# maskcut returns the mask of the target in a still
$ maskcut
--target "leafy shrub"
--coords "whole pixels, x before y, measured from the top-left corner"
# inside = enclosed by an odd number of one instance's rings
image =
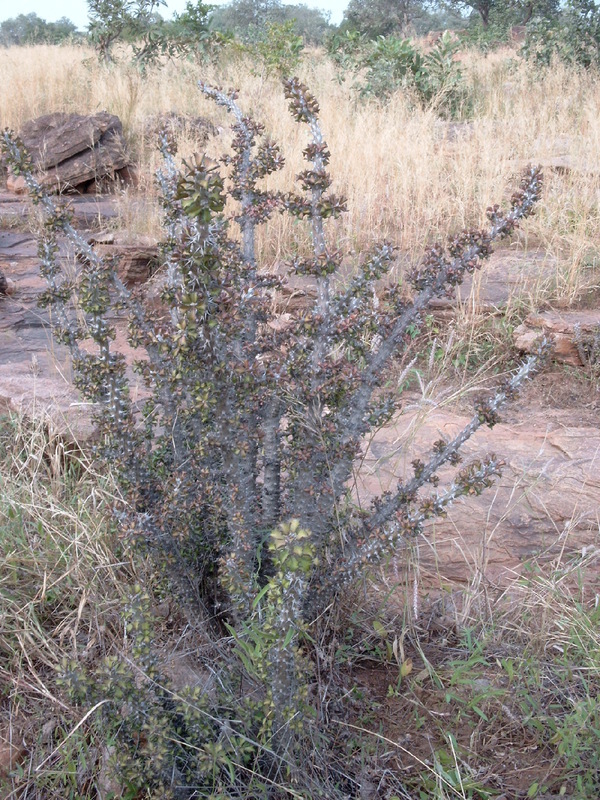
[[[121,527],[151,550],[169,574],[186,609],[217,639],[227,630],[255,690],[244,692],[246,711],[232,689],[205,711],[203,727],[181,721],[182,708],[170,706],[178,746],[206,748],[211,767],[202,775],[219,797],[239,796],[240,773],[229,779],[230,759],[216,745],[226,737],[252,744],[252,768],[238,767],[254,781],[289,780],[315,790],[310,770],[299,768],[304,752],[326,734],[309,691],[317,666],[308,656],[322,616],[335,610],[350,587],[409,539],[420,534],[427,519],[441,515],[456,497],[482,492],[500,469],[494,456],[459,469],[449,487],[436,489],[440,466],[460,463],[459,448],[482,425],[495,425],[499,408],[534,371],[538,359],[533,355],[489,397],[479,398],[472,420],[454,439],[437,441],[427,461],[413,461],[414,474],[366,508],[357,508],[350,493],[355,461],[369,432],[388,421],[399,405],[399,392],[386,387],[386,371],[401,352],[431,299],[452,290],[491,253],[493,242],[506,236],[532,211],[542,186],[539,169],[528,169],[508,211],[488,209],[489,228],[458,233],[447,245],[435,244],[408,276],[414,298],[392,285],[380,300],[374,288],[394,262],[395,247],[382,241],[358,261],[353,279],[334,291],[332,279],[343,258],[327,241],[325,222],[345,212],[345,200],[330,193],[329,152],[318,121],[319,103],[296,78],[283,82],[293,118],[311,132],[303,154],[308,166],[298,176],[300,191],[283,194],[261,189],[261,181],[284,164],[280,150],[237,105],[235,95],[201,84],[202,91],[234,116],[232,152],[222,158],[227,173],[204,156],[177,168],[174,145],[165,134],[160,138],[165,164],[159,178],[165,213],[163,314],[147,308],[73,228],[65,210],[55,208],[33,176],[26,152],[8,131],[2,139],[13,171],[23,174],[33,199],[46,214],[39,244],[41,269],[49,284],[40,304],[53,307],[54,335],[71,348],[76,384],[95,405],[100,444],[96,454],[117,469],[130,506],[120,514]],[[309,222],[313,252],[289,260],[289,272],[313,277],[318,292],[314,307],[282,322],[273,309],[273,295],[282,281],[259,271],[255,253],[255,230],[276,211]],[[141,351],[136,367],[152,395],[139,414],[132,406],[124,357],[114,350],[112,313],[127,311],[130,343]],[[148,703],[135,708],[137,734],[123,723],[125,754],[134,751],[142,733],[159,736],[169,696],[153,687]],[[179,757],[171,750],[154,763],[153,782],[190,797],[199,781],[197,766],[179,768]],[[323,738],[315,768],[324,797],[342,797]],[[76,277],[63,271],[58,260],[57,233],[65,233],[83,265]],[[106,686],[134,689],[118,663],[105,661]],[[137,656],[151,681],[154,668],[143,647]],[[230,684],[214,661],[213,666],[224,686]],[[228,199],[235,206],[231,218],[224,215]],[[69,675],[71,691],[76,692],[77,675]],[[95,346],[81,349],[82,339]]]
[[[164,21],[157,12],[158,7],[165,5],[165,0],[88,0],[90,17],[89,38],[97,53],[100,61],[107,63],[114,61],[113,48],[119,42],[129,42],[132,46],[134,63],[142,69],[166,56],[205,56],[209,50],[222,44],[223,36],[209,32],[208,17],[211,7],[199,1],[188,0],[184,11],[171,22]]]
[[[363,57],[368,43],[368,38],[356,30],[348,30],[341,32],[334,32],[326,39],[326,51],[333,62],[336,68],[338,79],[341,82],[345,81],[346,73],[354,70],[359,59]]]
[[[369,45],[364,56],[357,64],[357,69],[365,70],[361,93],[365,97],[373,97],[384,100],[402,88],[415,87],[422,69],[423,59],[420,53],[414,46],[409,39],[403,39],[393,36],[385,38],[381,37]]]
[[[403,89],[410,91],[422,106],[433,105],[444,115],[454,117],[463,112],[468,104],[468,93],[465,79],[458,63],[453,59],[460,44],[446,31],[432,50],[424,54],[408,39],[403,39],[395,36],[381,37],[371,42],[356,32],[348,32],[330,39],[329,52],[338,68],[338,72],[343,78],[348,70],[358,75],[358,89],[361,97],[387,100],[396,92]]]
[[[213,692],[207,685],[213,683],[207,670],[205,685],[175,689],[171,679],[160,667],[153,642],[156,626],[148,593],[138,586],[124,611],[124,628],[129,645],[126,656],[110,653],[101,658],[92,669],[83,671],[78,663],[64,659],[60,682],[70,703],[95,710],[89,726],[92,739],[106,742],[100,771],[104,782],[119,786],[119,794],[110,795],[134,799],[140,797],[172,800],[195,797],[238,798],[247,780],[240,779],[256,758],[257,744],[247,736],[260,728],[260,704],[250,697],[238,697],[232,685],[240,679],[236,670],[228,677],[223,670]],[[80,770],[88,780],[97,766],[91,763],[86,771]],[[231,704],[236,701],[234,716]],[[261,787],[258,780],[253,788]]]
[[[563,11],[552,19],[544,18],[534,20],[529,29],[523,52],[526,58],[542,66],[549,66],[554,58],[586,68],[600,66],[600,9],[593,0],[568,0]]]
[[[304,45],[303,37],[296,33],[295,20],[290,20],[284,23],[268,22],[253,41],[244,47],[254,59],[262,63],[268,73],[282,78],[293,74],[299,66]]]

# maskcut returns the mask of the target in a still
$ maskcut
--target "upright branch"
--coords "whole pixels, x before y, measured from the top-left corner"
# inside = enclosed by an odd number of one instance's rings
[[[414,474],[410,480],[398,484],[396,490],[373,502],[370,513],[356,519],[347,540],[343,559],[334,560],[333,565],[316,589],[319,599],[316,607],[321,607],[333,598],[344,586],[361,578],[371,565],[376,565],[388,554],[395,553],[410,540],[422,534],[424,524],[428,519],[445,516],[447,507],[459,497],[469,495],[478,495],[492,484],[494,478],[501,474],[501,463],[493,454],[482,461],[476,461],[459,471],[451,485],[443,491],[420,499],[418,491],[427,484],[437,486],[439,482],[437,471],[446,464],[457,465],[461,462],[460,449],[483,424],[491,428],[499,421],[498,410],[509,400],[514,399],[523,383],[536,373],[549,354],[549,342],[545,339],[540,342],[536,353],[527,358],[509,379],[503,382],[490,397],[482,397],[477,401],[474,417],[450,442],[442,439],[435,442],[427,464],[418,458],[412,462]]]

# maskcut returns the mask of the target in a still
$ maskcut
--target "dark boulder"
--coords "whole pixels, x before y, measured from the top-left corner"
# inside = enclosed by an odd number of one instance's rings
[[[25,123],[20,133],[21,138],[31,155],[35,171],[39,180],[49,191],[87,191],[91,184],[98,186],[116,179],[129,164],[121,123],[118,117],[107,112],[100,112],[91,116],[77,114],[55,113],[42,116]],[[9,175],[7,186],[10,191],[21,194],[25,189],[23,178]]]

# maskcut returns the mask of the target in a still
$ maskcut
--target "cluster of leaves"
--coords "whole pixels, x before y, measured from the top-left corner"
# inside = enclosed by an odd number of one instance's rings
[[[250,696],[239,696],[240,675],[232,672],[227,678],[223,672],[215,682],[208,668],[197,673],[203,676],[198,685],[176,689],[168,673],[160,664],[154,642],[156,623],[150,595],[138,585],[123,612],[124,632],[128,644],[125,653],[108,653],[87,669],[75,661],[64,658],[58,682],[69,702],[77,708],[93,709],[88,736],[106,742],[100,767],[104,783],[119,788],[118,796],[133,799],[139,797],[173,800],[185,800],[200,796],[226,799],[241,796],[248,783],[243,771],[251,772],[259,749],[258,742],[249,737],[261,726],[261,703]],[[80,782],[88,780],[99,767],[91,762],[81,773]],[[61,754],[60,764],[67,774],[69,762]],[[265,788],[258,780],[253,788],[258,791]]]
[[[385,388],[386,371],[405,346],[431,299],[451,291],[491,253],[493,242],[510,234],[533,210],[541,189],[540,170],[528,169],[506,212],[496,206],[488,210],[488,228],[463,232],[430,248],[409,276],[413,299],[392,285],[380,301],[374,287],[394,263],[395,247],[381,241],[356,264],[354,278],[334,291],[332,277],[340,268],[343,255],[326,240],[326,221],[344,213],[346,200],[330,192],[329,151],[319,124],[317,101],[296,78],[283,82],[292,117],[310,131],[297,191],[282,194],[263,189],[261,181],[284,164],[279,148],[236,104],[236,94],[201,84],[201,91],[234,116],[232,150],[216,164],[202,157],[176,167],[174,142],[161,136],[164,167],[159,176],[165,214],[163,313],[148,309],[74,229],[65,211],[56,208],[35,179],[24,147],[7,131],[2,140],[12,171],[23,175],[32,197],[46,214],[38,252],[48,287],[40,302],[53,308],[54,335],[71,348],[77,387],[97,407],[98,455],[117,471],[130,505],[120,516],[122,528],[154,553],[178,589],[183,603],[211,631],[226,624],[267,696],[260,743],[285,764],[284,774],[307,781],[300,769],[302,731],[299,727],[314,664],[306,659],[307,633],[356,581],[422,531],[427,519],[442,515],[457,497],[481,493],[500,471],[494,456],[459,469],[449,485],[440,488],[437,472],[443,465],[460,463],[460,447],[482,425],[495,425],[500,407],[534,371],[539,360],[533,355],[490,396],[479,398],[471,422],[451,440],[439,440],[426,460],[413,462],[414,473],[366,508],[357,508],[350,495],[354,466],[368,433],[388,420],[399,406],[398,391]],[[277,211],[309,223],[313,252],[289,260],[288,271],[312,277],[318,294],[313,307],[281,324],[272,301],[281,281],[257,269],[255,231]],[[114,310],[127,313],[130,343],[141,353],[136,365],[150,397],[140,413],[132,406],[124,357],[114,350]],[[58,259],[58,234],[66,235],[82,266],[78,275],[64,272]]]
[[[92,711],[88,736],[105,743],[101,772],[119,782],[124,797],[137,798],[142,790],[145,797],[184,799],[200,796],[222,798],[266,796],[270,773],[293,771],[294,763],[274,757],[291,751],[311,710],[308,700],[308,680],[313,666],[301,647],[305,640],[307,626],[299,622],[304,585],[316,560],[310,532],[302,529],[296,519],[272,530],[267,545],[274,569],[264,586],[256,585],[251,611],[240,626],[226,625],[235,643],[236,660],[221,645],[209,646],[197,658],[197,674],[202,677],[196,686],[177,688],[158,656],[155,641],[157,623],[149,593],[138,584],[123,611],[125,652],[107,654],[90,665],[64,658],[57,681],[72,706]],[[67,782],[85,783],[99,766],[92,762],[76,776],[70,775],[71,752],[60,759]],[[215,674],[215,659],[220,658],[222,669]],[[323,796],[314,785],[314,796]],[[336,797],[334,790],[326,797]]]
[[[544,17],[535,19],[528,30],[527,40],[523,52],[528,59],[541,66],[549,66],[555,57],[567,63],[587,68],[600,66],[600,9],[594,0],[567,0],[564,9],[552,18]]]
[[[329,52],[338,68],[338,73],[343,80],[348,70],[357,75],[357,89],[362,97],[388,100],[396,91],[408,90],[422,106],[432,105],[443,115],[453,117],[463,114],[468,104],[468,91],[466,82],[455,56],[460,45],[458,40],[446,31],[430,51],[423,54],[411,40],[390,36],[371,40],[354,31],[330,37]]]

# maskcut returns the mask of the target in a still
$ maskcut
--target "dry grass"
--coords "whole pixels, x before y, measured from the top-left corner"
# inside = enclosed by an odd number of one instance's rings
[[[109,479],[96,473],[78,446],[50,433],[46,420],[2,419],[0,425],[0,626],[0,685],[3,689],[0,710],[0,784],[8,791],[9,782],[5,784],[8,752],[21,757],[26,749],[31,757],[30,769],[41,759],[38,748],[53,740],[53,730],[71,722],[71,710],[57,689],[56,674],[66,661],[84,663],[112,650],[122,634],[120,616],[122,600],[136,572],[130,557],[119,543],[108,512],[119,500]],[[30,783],[23,775],[13,786]]]
[[[78,446],[48,433],[48,426],[43,417],[34,421],[16,418],[3,422],[0,435],[3,469],[0,505],[1,525],[4,535],[0,541],[1,573],[8,603],[0,643],[4,655],[14,668],[30,670],[28,680],[35,682],[35,664],[55,668],[65,656],[75,653],[85,639],[87,647],[100,646],[98,615],[106,615],[108,608],[97,605],[100,597],[112,594],[117,604],[123,569],[130,563],[118,559],[119,546],[107,522],[109,511],[120,500],[107,480],[94,471]],[[53,627],[39,624],[42,618],[52,621]],[[95,573],[95,579],[90,581],[91,572]]]
[[[540,246],[558,259],[552,297],[571,303],[583,287],[595,282],[600,222],[598,207],[600,148],[600,87],[594,76],[568,70],[558,65],[542,77],[531,72],[510,50],[484,57],[467,53],[462,66],[473,89],[474,113],[471,122],[457,126],[440,121],[432,110],[415,109],[401,93],[384,108],[375,103],[358,103],[348,84],[338,85],[332,66],[320,51],[310,52],[299,72],[320,100],[323,126],[332,154],[331,168],[335,190],[348,196],[349,213],[334,229],[339,246],[361,250],[377,239],[388,236],[414,261],[429,242],[466,226],[482,224],[487,206],[508,197],[525,162],[566,157],[575,168],[565,174],[547,169],[544,199],[536,217],[521,235],[523,246]],[[198,79],[239,88],[241,105],[264,123],[287,157],[287,166],[271,182],[289,190],[300,167],[304,133],[291,121],[277,81],[256,76],[245,58],[231,56],[219,67],[172,62],[144,77],[130,67],[100,68],[92,51],[84,47],[11,48],[0,51],[0,70],[4,77],[0,125],[18,128],[26,118],[56,110],[90,112],[105,109],[120,116],[140,167],[142,193],[152,196],[152,174],[158,162],[152,147],[141,135],[149,118],[165,111],[204,116],[226,128],[227,116],[201,97],[195,85]],[[298,235],[282,217],[269,224],[261,243],[263,263],[268,264],[280,257],[283,243]],[[128,213],[124,202],[123,220],[146,231],[158,225],[159,216],[146,210]],[[227,131],[207,146],[216,155],[224,149]],[[183,141],[181,151],[184,156],[199,146],[193,140]]]

